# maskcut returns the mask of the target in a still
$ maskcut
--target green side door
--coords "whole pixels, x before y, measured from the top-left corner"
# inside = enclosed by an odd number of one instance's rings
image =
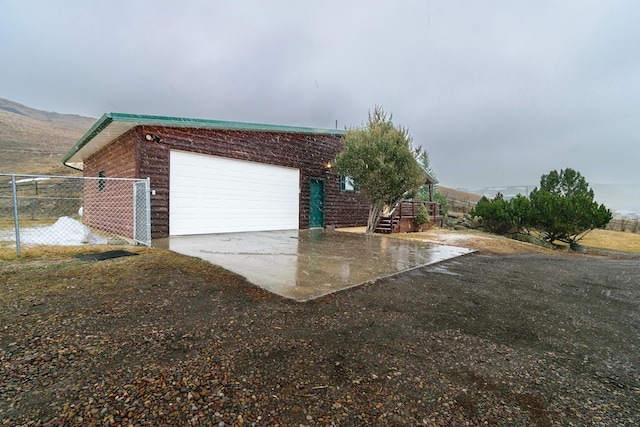
[[[324,227],[324,182],[321,180],[311,180],[310,185],[310,198],[309,221],[309,228],[320,228]]]

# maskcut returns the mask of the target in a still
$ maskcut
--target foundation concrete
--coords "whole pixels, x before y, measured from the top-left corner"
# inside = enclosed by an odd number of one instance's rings
[[[470,249],[395,238],[384,235],[368,235],[318,229],[254,232],[185,236],[174,236],[154,242],[154,246],[163,247],[178,253],[203,259],[243,276],[252,283],[276,294],[299,301],[305,301],[422,266],[436,263],[472,252]]]

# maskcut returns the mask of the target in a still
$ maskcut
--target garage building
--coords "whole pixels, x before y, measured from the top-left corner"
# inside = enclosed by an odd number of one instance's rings
[[[151,233],[153,238],[176,235],[354,226],[367,224],[368,201],[331,170],[330,164],[343,146],[343,131],[335,130],[199,119],[109,113],[102,116],[63,158],[63,164],[82,170],[85,177],[122,178],[151,178]],[[107,213],[101,213],[101,222],[108,221]]]

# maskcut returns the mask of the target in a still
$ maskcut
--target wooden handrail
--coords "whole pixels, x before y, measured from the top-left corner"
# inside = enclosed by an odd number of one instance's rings
[[[399,228],[399,221],[394,221],[395,219],[412,218],[416,217],[421,205],[424,206],[427,211],[429,217],[433,220],[437,219],[440,213],[439,210],[440,206],[438,202],[419,201],[411,200],[400,200],[387,216],[391,222],[391,232],[396,232]]]

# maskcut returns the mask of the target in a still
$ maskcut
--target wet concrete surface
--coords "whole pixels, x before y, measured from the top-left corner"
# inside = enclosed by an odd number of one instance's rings
[[[368,235],[318,229],[314,230],[294,230],[183,236],[174,236],[154,242],[154,246],[166,248],[177,253],[204,259],[245,277],[250,282],[276,294],[299,301],[305,301],[422,266],[436,263],[472,252],[470,249],[395,238],[383,235]]]

